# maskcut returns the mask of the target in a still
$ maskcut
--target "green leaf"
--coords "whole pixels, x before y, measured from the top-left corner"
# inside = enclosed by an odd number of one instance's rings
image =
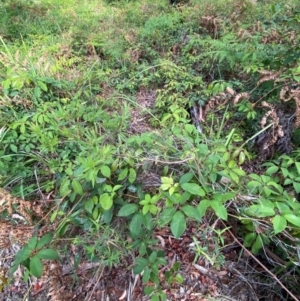
[[[201,217],[199,211],[195,207],[188,205],[186,205],[181,208],[181,209],[184,213],[187,216],[196,220],[200,222],[202,218]]]
[[[159,226],[163,227],[164,226],[170,222],[176,211],[176,208],[167,208],[163,210],[159,217],[157,222]]]
[[[201,200],[199,206],[198,204],[197,209],[199,213],[201,218],[204,216],[207,209],[210,205],[210,201],[208,200]]]
[[[283,216],[277,215],[276,215],[273,220],[273,223],[274,233],[277,234],[281,232],[286,228],[287,224],[286,220]]]
[[[199,157],[202,157],[202,155],[208,155],[210,151],[208,148],[209,147],[205,144],[199,144],[198,147],[198,152],[201,156]]]
[[[182,185],[180,184],[188,183],[194,176],[194,174],[190,172],[185,174],[180,178],[179,184]]]
[[[54,234],[52,233],[48,233],[46,234],[42,237],[41,238],[38,242],[36,248],[36,249],[40,249],[45,245],[49,243],[50,243],[53,238]]]
[[[174,183],[174,181],[172,177],[161,177],[161,180],[162,184],[168,184],[169,186],[169,187],[173,185]]]
[[[294,225],[298,227],[300,227],[300,217],[297,216],[292,214],[285,214],[284,217],[287,221]]]
[[[215,212],[218,217],[226,221],[227,221],[228,216],[227,214],[227,210],[223,204],[217,201],[211,201],[211,206]]]
[[[70,181],[69,179],[65,179],[62,183],[60,187],[60,196],[63,197],[64,197],[69,194],[70,190],[69,185],[70,185]]]
[[[149,281],[150,277],[150,272],[151,272],[149,268],[149,267],[146,266],[144,269],[142,280],[143,283],[147,283]]]
[[[112,207],[113,203],[113,199],[112,196],[107,193],[103,193],[100,197],[100,203],[104,210],[108,210]]]
[[[244,241],[244,246],[246,247],[250,247],[253,243],[257,236],[257,234],[253,232],[254,233],[249,233],[245,236]]]
[[[129,225],[129,229],[133,236],[135,236],[139,235],[142,230],[143,217],[141,213],[136,213],[133,217]]]
[[[277,166],[272,166],[268,168],[265,173],[267,173],[265,174],[269,176],[275,173],[279,170],[279,167]]]
[[[97,207],[95,208],[94,209],[92,213],[92,216],[95,221],[99,216],[99,211]]]
[[[92,214],[92,212],[94,208],[94,200],[92,199],[90,199],[86,201],[85,204],[85,209],[88,213]]]
[[[254,216],[259,217],[263,217],[274,216],[275,214],[275,213],[274,209],[260,204],[258,205],[253,205],[249,207],[251,215]]]
[[[300,192],[300,183],[296,182],[293,182],[293,186],[297,194],[299,194]]]
[[[184,279],[182,275],[178,273],[177,275],[176,273],[175,279],[176,277],[176,281],[180,284],[182,284],[184,281]]]
[[[109,167],[105,165],[101,166],[100,170],[103,176],[107,178],[110,178],[111,176],[111,171]]]
[[[34,236],[28,241],[27,246],[30,250],[34,250],[36,248],[37,244],[37,236]]]
[[[295,162],[295,164],[297,171],[298,175],[300,175],[300,162]]]
[[[181,211],[177,211],[174,215],[171,221],[171,223],[170,227],[173,235],[177,238],[179,238],[184,232],[186,228],[186,220],[184,215]]]
[[[150,263],[154,263],[157,257],[157,252],[153,251],[150,255],[148,260]]]
[[[150,287],[145,287],[144,292],[146,296],[148,296],[152,294],[154,292],[155,288],[154,286],[148,286]]]
[[[77,179],[73,179],[72,184],[72,186],[75,192],[80,195],[83,195],[83,192],[82,187],[80,183]]]
[[[128,181],[131,183],[133,183],[136,179],[136,173],[134,169],[132,168],[130,168],[129,173]]]
[[[194,183],[184,183],[181,185],[182,189],[183,189],[188,192],[194,195],[203,196],[205,196],[205,192],[198,184]]]
[[[259,252],[263,245],[261,237],[258,235],[253,245],[252,246],[251,250],[254,255],[255,255]]]
[[[47,92],[47,86],[44,82],[40,81],[37,81],[37,85],[44,91]]]
[[[31,254],[32,250],[27,247],[29,246],[25,246],[24,248],[18,251],[16,255],[14,260],[14,264],[20,265],[19,264],[29,258]]]
[[[10,148],[12,152],[17,153],[18,149],[16,145],[12,144],[10,144]]]
[[[122,169],[118,177],[118,181],[122,181],[127,176],[128,172],[128,168],[123,168],[125,169]]]
[[[239,177],[235,172],[231,171],[229,171],[229,175],[232,180],[237,184],[239,183]]]
[[[59,255],[58,255],[57,251],[56,251],[52,249],[42,249],[44,250],[40,250],[36,255],[37,256],[41,259],[51,260],[58,259],[59,259]]]
[[[138,210],[138,205],[136,204],[124,204],[126,205],[122,206],[118,213],[118,217],[119,216],[125,217],[128,216],[132,214]]]
[[[29,269],[32,275],[38,278],[40,278],[42,275],[43,270],[43,266],[41,261],[39,257],[36,255],[30,259],[30,262]]]
[[[34,94],[38,99],[40,97],[42,92],[40,88],[37,86],[35,86],[34,90]]]

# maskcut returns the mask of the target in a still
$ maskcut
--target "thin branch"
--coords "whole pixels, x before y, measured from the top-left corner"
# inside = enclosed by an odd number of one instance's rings
[[[299,299],[291,292],[286,288],[282,282],[278,279],[276,275],[275,275],[264,265],[244,246],[243,246],[230,230],[228,230],[229,233],[238,245],[262,267],[267,273],[271,275],[276,282],[290,295],[295,301],[299,301]],[[222,220],[220,220],[224,226],[225,228],[226,226]]]

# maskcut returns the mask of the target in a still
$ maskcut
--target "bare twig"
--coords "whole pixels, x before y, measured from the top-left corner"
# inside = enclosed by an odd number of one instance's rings
[[[291,292],[286,288],[282,282],[278,279],[276,275],[275,275],[264,265],[244,246],[239,241],[229,229],[228,228],[228,232],[239,246],[252,258],[269,274],[270,274],[277,283],[296,301],[299,301],[299,299]],[[225,227],[226,227],[225,223],[221,220],[220,220]]]

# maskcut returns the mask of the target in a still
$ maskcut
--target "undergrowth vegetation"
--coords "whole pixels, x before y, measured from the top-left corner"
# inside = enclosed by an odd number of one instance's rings
[[[168,265],[163,246],[157,238],[156,231],[169,227],[174,238],[181,239],[189,225],[197,227],[206,224],[204,232],[214,240],[216,248],[212,251],[205,240],[193,242],[194,264],[201,257],[208,265],[220,268],[226,264],[221,250],[225,247],[224,234],[228,229],[232,235],[230,239],[240,241],[255,256],[272,258],[272,275],[281,279],[270,300],[280,295],[280,284],[290,298],[297,300],[300,294],[293,276],[299,277],[300,191],[299,129],[300,125],[300,7],[297,1],[210,1],[191,0],[173,6],[167,1],[60,1],[36,1],[10,0],[0,2],[0,197],[1,235],[5,236],[9,228],[14,239],[20,242],[19,233],[25,230],[28,240],[21,243],[11,268],[2,271],[0,289],[14,278],[13,274],[20,265],[24,267],[23,279],[51,274],[50,262],[57,266],[70,251],[64,241],[78,249],[73,272],[83,261],[98,262],[110,268],[117,266],[126,258],[132,258],[128,267],[136,274],[142,274],[144,293],[154,300],[167,300],[167,285],[184,282],[177,263],[162,273],[161,268]],[[52,300],[68,300],[59,298],[52,292]],[[2,247],[9,248],[13,242],[5,242]]]

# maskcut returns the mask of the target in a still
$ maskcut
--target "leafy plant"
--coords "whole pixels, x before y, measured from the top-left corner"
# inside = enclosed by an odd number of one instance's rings
[[[34,235],[23,248],[17,252],[11,269],[11,273],[14,273],[21,264],[27,269],[28,273],[38,278],[42,277],[43,269],[43,264],[41,260],[55,260],[60,258],[56,250],[50,248],[44,249],[43,247],[51,242],[53,238],[53,233],[48,233],[39,239]],[[25,278],[29,276],[26,272]]]

